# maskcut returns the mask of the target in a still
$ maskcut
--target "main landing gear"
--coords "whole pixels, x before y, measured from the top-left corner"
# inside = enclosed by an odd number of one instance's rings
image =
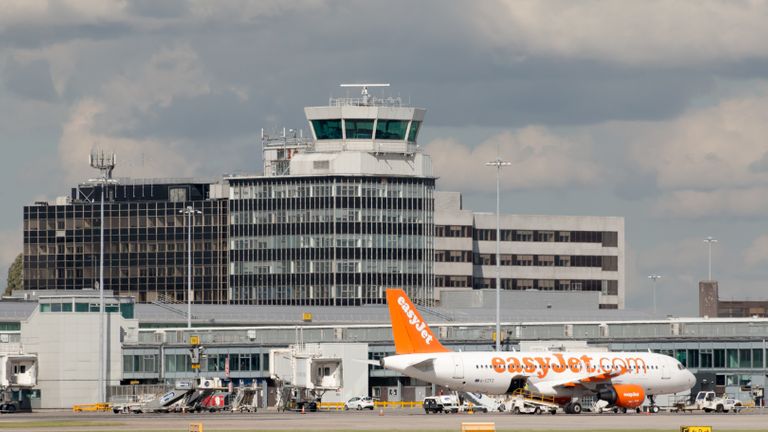
[[[581,414],[582,412],[582,407],[580,403],[578,402],[570,402],[563,407],[565,413],[570,414]]]

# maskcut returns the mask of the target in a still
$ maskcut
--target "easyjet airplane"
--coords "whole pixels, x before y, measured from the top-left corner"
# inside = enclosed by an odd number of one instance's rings
[[[626,410],[639,407],[647,395],[653,412],[658,412],[653,396],[689,390],[695,383],[695,376],[675,359],[664,355],[646,352],[453,352],[442,345],[402,289],[388,289],[386,294],[393,331],[396,354],[381,359],[380,366],[414,378],[448,387],[453,390],[498,395],[511,393],[520,388],[539,395],[552,397],[568,413],[578,414],[583,409],[578,401],[581,396],[595,396],[612,406]]]

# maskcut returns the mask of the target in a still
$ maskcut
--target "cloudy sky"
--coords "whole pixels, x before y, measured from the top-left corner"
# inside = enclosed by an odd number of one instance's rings
[[[113,149],[119,153],[118,177],[206,176],[259,170],[260,128],[305,127],[302,106],[325,104],[342,81],[392,82],[390,93],[401,95],[429,111],[419,142],[433,155],[440,189],[464,191],[466,207],[481,211],[494,210],[494,176],[482,163],[495,157],[497,147],[512,166],[504,172],[503,209],[509,213],[611,215],[626,217],[628,308],[650,308],[648,273],[664,275],[659,285],[660,311],[676,314],[696,313],[697,281],[706,276],[706,235],[720,239],[713,252],[714,276],[721,281],[721,297],[768,298],[768,2],[758,0],[728,1],[431,1],[341,2],[337,1],[3,0],[0,4],[0,126],[3,155],[0,161],[3,209],[0,213],[0,269],[5,269],[20,250],[22,205],[68,193],[70,185],[91,175],[86,158],[92,147]]]

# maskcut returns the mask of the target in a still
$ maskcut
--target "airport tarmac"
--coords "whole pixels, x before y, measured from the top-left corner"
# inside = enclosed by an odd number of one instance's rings
[[[403,431],[430,430],[459,431],[463,422],[495,422],[497,430],[624,430],[656,430],[679,431],[681,426],[712,426],[715,432],[768,429],[768,415],[754,413],[728,414],[682,414],[662,413],[651,415],[646,414],[514,415],[507,413],[475,414],[425,414],[420,410],[405,410],[386,410],[382,416],[378,411],[350,412],[292,413],[278,413],[270,411],[251,414],[213,413],[187,414],[156,414],[118,415],[110,413],[75,413],[60,411],[41,412],[0,416],[0,430],[6,431],[39,430],[117,431],[140,430],[144,432],[166,430],[187,431],[191,423],[202,423],[206,432],[213,431],[281,430],[304,431],[359,430]]]

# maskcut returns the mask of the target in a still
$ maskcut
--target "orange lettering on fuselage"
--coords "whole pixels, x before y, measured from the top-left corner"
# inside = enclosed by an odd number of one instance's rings
[[[535,357],[524,356],[520,357],[509,357],[505,359],[498,357],[491,358],[491,365],[495,372],[502,373],[518,374],[522,373],[531,374],[535,372],[538,378],[545,378],[550,372],[558,374],[566,372],[578,373],[583,372],[591,373],[595,372],[612,373],[618,375],[629,373],[642,374],[647,373],[647,366],[644,360],[638,357],[602,357],[595,359],[587,355],[579,357],[566,357],[561,353],[553,353],[551,358],[539,356]]]

